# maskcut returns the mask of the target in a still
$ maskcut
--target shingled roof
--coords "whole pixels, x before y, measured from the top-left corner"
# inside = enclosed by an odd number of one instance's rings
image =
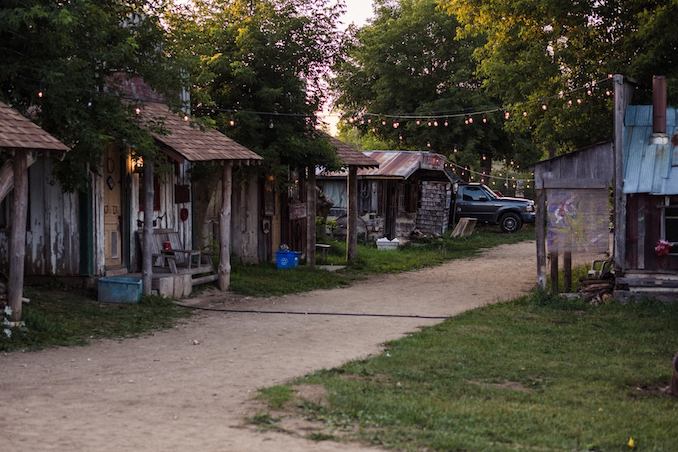
[[[0,102],[0,148],[55,151],[68,151],[69,148],[37,125],[4,103]]]
[[[149,102],[140,107],[140,114],[147,123],[154,122],[159,122],[162,129],[168,133],[164,134],[151,131],[152,136],[158,141],[180,154],[189,161],[227,160],[262,160],[262,157],[216,130],[208,128],[202,129],[173,112],[164,103]]]
[[[328,139],[330,143],[335,149],[340,163],[344,166],[355,166],[361,168],[368,168],[379,167],[379,162],[370,157],[367,156],[354,147],[333,137],[328,135]]]

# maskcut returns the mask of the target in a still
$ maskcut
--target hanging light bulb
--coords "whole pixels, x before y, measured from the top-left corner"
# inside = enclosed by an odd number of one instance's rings
[[[399,123],[397,122],[393,122],[393,128],[397,128],[396,129],[399,127]]]
[[[488,121],[487,116],[484,115],[482,119],[482,122],[485,124],[487,124]]]
[[[188,121],[189,119],[188,115],[184,115],[183,119],[184,121]]]
[[[591,96],[592,94],[592,90],[590,89],[588,89],[586,93],[587,93],[587,95]]]
[[[529,116],[528,115],[527,111],[523,111],[523,116],[525,117]]]
[[[483,161],[487,160],[487,159],[486,155],[482,155],[482,159]],[[484,175],[484,172],[483,173]]]
[[[438,125],[437,119],[436,121],[434,121],[433,125],[436,127],[438,127],[439,123]]]
[[[431,143],[429,142],[427,142],[427,147],[430,148],[431,148]]]
[[[138,116],[141,112],[141,109],[138,107],[135,108],[135,112]]]
[[[370,124],[371,124],[372,121],[371,118],[368,118],[367,123]]]
[[[421,122],[418,118],[416,121],[416,125],[418,126],[422,123]]]
[[[399,140],[402,141],[403,140],[403,136],[401,135],[399,135]]]
[[[269,126],[268,124],[269,129],[273,129],[274,128],[274,124],[272,120],[272,118],[269,122]]]
[[[467,119],[466,117],[464,122],[467,126],[469,123],[469,122],[468,118]]]
[[[611,91],[610,90],[606,90],[605,92],[606,96],[610,96],[611,95]]]
[[[44,95],[43,91],[38,91],[37,96],[40,98],[42,98]]]
[[[571,107],[573,104],[573,102],[570,98],[567,103],[568,107]]]
[[[363,125],[365,124],[365,119],[363,119],[365,118],[361,119],[360,124]]]
[[[542,104],[542,110],[546,111],[547,110],[547,106],[546,104]]]
[[[381,121],[382,126],[385,126],[386,125],[386,121],[384,120]]]
[[[504,119],[508,120],[510,117],[510,113],[509,111],[505,111],[504,114]]]
[[[457,153],[458,152],[458,148],[455,146],[453,150],[454,153]]]
[[[576,100],[577,104],[581,104],[582,103],[582,99],[578,98]]]
[[[230,119],[229,124],[231,127],[235,126],[235,122],[234,119]]]
[[[471,116],[469,116],[469,124],[473,124],[473,117]]]
[[[429,120],[427,124],[429,128],[430,127],[432,126],[432,122],[430,121]]]
[[[444,126],[447,127],[449,126],[449,123],[447,119],[446,119],[444,123]]]

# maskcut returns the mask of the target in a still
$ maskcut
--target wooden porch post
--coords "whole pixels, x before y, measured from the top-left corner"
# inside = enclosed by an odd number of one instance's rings
[[[347,262],[351,263],[354,262],[357,256],[357,222],[358,198],[357,167],[353,166],[349,166],[347,188],[348,193],[347,232]]]
[[[316,183],[315,166],[310,164],[307,168],[307,229],[306,252],[306,262],[308,267],[311,268],[315,267],[316,261],[316,194]]]
[[[0,169],[0,202],[2,202],[12,189],[14,184],[13,171],[13,164],[12,159],[4,163]],[[27,168],[31,166],[35,161],[32,155],[27,155]]]
[[[13,162],[14,191],[13,198],[13,217],[9,247],[10,255],[10,269],[8,289],[8,304],[12,310],[11,321],[20,322],[22,315],[22,302],[24,275],[24,261],[26,246],[26,231],[28,192],[27,170],[28,166],[28,152],[16,151]]]
[[[626,266],[625,261],[626,255],[625,251],[626,239],[626,196],[623,192],[624,164],[623,159],[623,151],[624,119],[626,107],[628,102],[626,88],[623,76],[618,74],[613,77],[614,85],[614,154],[615,176],[615,213],[614,236],[614,264],[617,271],[617,276],[622,276]]]
[[[568,293],[572,291],[572,255],[571,251],[565,251],[563,255],[563,260],[564,282],[564,291]]]
[[[154,196],[154,162],[150,159],[144,159],[144,164],[143,169],[144,173],[144,201],[143,246],[142,254],[143,258],[142,266],[143,280],[143,291],[144,295],[151,295],[152,285],[152,272],[153,258],[152,254],[153,226],[153,216],[154,208],[153,204]]]
[[[537,275],[537,284],[540,289],[545,289],[546,285],[546,246],[545,242],[546,210],[545,189],[541,188],[536,191],[536,216],[535,225],[536,231]]]
[[[551,262],[550,263],[551,293],[555,295],[559,294],[558,280],[559,268],[559,255],[558,251],[550,251],[549,254]]]
[[[222,204],[220,214],[220,256],[218,272],[218,285],[220,290],[224,291],[228,290],[230,283],[231,264],[230,259],[231,225],[231,208],[232,186],[232,161],[225,161],[223,165],[222,182]]]

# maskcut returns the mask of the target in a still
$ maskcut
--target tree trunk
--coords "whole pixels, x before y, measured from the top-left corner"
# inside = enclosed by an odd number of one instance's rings
[[[357,256],[357,225],[358,197],[357,168],[354,166],[349,166],[348,181],[347,185],[348,195],[347,229],[347,262],[352,263],[354,262]]]
[[[222,177],[222,205],[220,213],[220,255],[218,273],[218,285],[220,290],[224,291],[228,290],[230,283],[231,264],[230,259],[231,223],[231,208],[232,186],[232,161],[224,162]]]
[[[0,169],[0,202],[2,202],[12,189],[14,185],[13,166],[12,160],[7,160]],[[36,160],[30,154],[27,158],[27,168],[31,166]]]
[[[144,295],[151,295],[152,285],[152,270],[153,260],[152,251],[153,229],[153,218],[154,208],[153,204],[154,196],[154,162],[150,159],[145,159],[143,168],[144,172],[144,203],[143,252],[142,251],[143,259],[142,267],[143,275],[143,291]]]
[[[315,166],[312,165],[307,168],[307,229],[306,252],[306,260],[307,266],[311,268],[315,267],[316,261],[316,195],[316,183]]]
[[[24,262],[26,247],[26,229],[28,198],[28,156],[26,152],[16,151],[13,163],[14,195],[13,194],[12,214],[13,218],[12,223],[9,248],[10,254],[10,271],[8,289],[8,304],[12,310],[11,320],[16,323],[22,320],[22,300],[24,276]]]

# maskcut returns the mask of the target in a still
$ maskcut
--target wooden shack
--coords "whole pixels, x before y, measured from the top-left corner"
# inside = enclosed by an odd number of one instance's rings
[[[615,296],[620,299],[650,297],[671,300],[678,300],[678,131],[677,108],[667,107],[666,80],[662,77],[655,77],[653,89],[653,105],[631,105],[625,108],[620,132],[623,179],[620,196],[619,222],[623,227],[619,229],[617,237],[618,249],[616,255],[617,275]]]
[[[451,198],[451,190],[453,181],[445,169],[446,158],[442,155],[425,151],[364,151],[365,155],[375,160],[379,167],[358,169],[357,174],[358,214],[361,218],[369,237],[409,238],[415,230],[424,235],[441,235],[448,229]],[[339,218],[343,217],[348,207],[348,194],[346,182],[347,171],[320,171],[318,175],[318,184],[326,195],[334,204],[331,214]]]
[[[561,256],[566,273],[565,290],[568,291],[571,286],[571,272],[569,282],[566,274],[571,268],[572,253],[611,255],[612,239],[610,228],[612,217],[612,196],[614,184],[614,156],[612,143],[608,142],[587,147],[574,152],[539,162],[534,166],[536,197],[537,280],[540,286],[545,287],[547,256],[549,256],[553,273],[557,275],[558,263]]]

